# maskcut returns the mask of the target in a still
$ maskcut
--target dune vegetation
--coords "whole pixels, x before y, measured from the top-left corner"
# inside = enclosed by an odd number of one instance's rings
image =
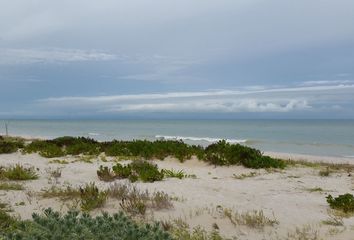
[[[285,168],[286,162],[282,160],[263,155],[259,150],[238,144],[230,144],[223,140],[205,147],[193,145],[189,145],[181,141],[164,140],[150,141],[146,140],[118,141],[116,140],[104,142],[99,142],[93,139],[81,137],[70,137],[66,136],[50,140],[35,140],[25,146],[22,142],[0,140],[0,145],[4,151],[11,152],[21,148],[24,153],[39,153],[41,156],[49,158],[60,157],[67,155],[96,155],[103,153],[107,156],[149,160],[152,159],[158,159],[162,160],[169,156],[176,158],[182,162],[187,160],[194,156],[201,160],[214,165],[242,165],[249,168]]]

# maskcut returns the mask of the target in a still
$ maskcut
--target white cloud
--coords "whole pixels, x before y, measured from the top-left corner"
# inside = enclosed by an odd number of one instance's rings
[[[245,90],[253,88],[245,88],[241,90],[220,90],[192,92],[173,92],[150,94],[139,94],[85,97],[68,97],[50,98],[37,100],[36,104],[45,108],[65,110],[84,109],[96,112],[122,113],[127,112],[163,112],[168,113],[175,112],[196,113],[200,112],[211,113],[262,112],[279,112],[306,111],[314,109],[314,106],[325,105],[331,106],[335,104],[340,104],[345,95],[347,99],[352,99],[354,95],[354,85],[337,85],[327,86],[323,86],[268,88],[262,88],[258,87],[254,90]],[[340,95],[340,100],[336,97]]]
[[[311,108],[305,100],[297,100],[299,99],[277,101],[269,100],[247,99],[241,100],[219,100],[215,102],[213,101],[202,101],[200,102],[188,101],[181,103],[161,103],[139,104],[126,104],[120,105],[114,108],[108,109],[107,112],[138,112],[142,111],[147,112],[217,112],[224,112],[228,113],[237,112],[287,112],[295,110],[305,110]]]
[[[115,60],[116,56],[112,54],[102,52],[95,50],[68,49],[56,49],[58,48],[50,49],[20,49],[9,48],[5,49],[0,49],[0,64],[23,64],[42,63],[65,62],[95,61],[102,61]]]

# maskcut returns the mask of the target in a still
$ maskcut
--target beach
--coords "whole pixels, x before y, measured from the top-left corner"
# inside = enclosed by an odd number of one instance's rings
[[[240,166],[214,166],[198,160],[194,157],[182,163],[175,159],[169,157],[163,160],[151,160],[160,168],[167,169],[182,170],[191,177],[181,179],[175,178],[169,178],[151,183],[145,183],[141,182],[131,183],[127,180],[117,179],[112,182],[104,182],[99,179],[96,172],[100,165],[112,167],[118,159],[111,157],[94,156],[88,161],[81,161],[79,156],[69,156],[54,158],[58,161],[35,154],[24,154],[18,152],[9,154],[0,154],[0,166],[13,166],[17,164],[35,169],[39,179],[20,182],[24,190],[0,190],[0,198],[2,202],[7,203],[12,210],[11,215],[24,219],[30,219],[33,212],[41,213],[44,209],[50,207],[57,211],[64,212],[76,205],[73,201],[56,198],[45,198],[40,194],[53,187],[79,187],[89,183],[95,183],[99,189],[106,189],[115,184],[124,184],[133,185],[142,191],[146,190],[150,193],[161,191],[168,194],[172,200],[172,206],[166,209],[148,209],[143,218],[146,221],[185,222],[191,230],[199,226],[209,232],[216,230],[227,239],[351,239],[354,235],[354,216],[343,216],[330,209],[326,200],[328,193],[334,196],[354,191],[354,178],[348,170],[340,165],[348,163],[350,159],[278,153],[265,153],[274,157],[312,162],[323,162],[339,164],[337,170],[333,170],[328,176],[320,176],[319,172],[327,168],[323,163],[314,165],[308,164],[293,164],[283,169],[251,169]],[[90,214],[97,215],[103,212],[114,213],[121,210],[121,201],[114,199],[109,199],[102,207],[93,210]],[[251,215],[257,213],[262,215],[263,222],[257,224],[246,221],[247,214]],[[121,164],[130,163],[129,159],[119,159]],[[53,171],[61,171],[60,176],[53,177]],[[58,163],[65,160],[66,164]]]

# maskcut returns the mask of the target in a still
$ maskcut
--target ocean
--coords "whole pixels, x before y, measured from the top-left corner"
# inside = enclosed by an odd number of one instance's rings
[[[143,139],[153,140],[160,139],[175,139],[182,140],[189,144],[197,144],[205,146],[220,139],[225,139],[231,143],[238,143],[257,148],[263,151],[268,151],[316,155],[323,156],[332,156],[349,157],[354,159],[354,120],[7,120],[9,134],[12,135],[30,137],[53,138],[61,136],[81,136],[93,138],[102,141],[116,139],[122,140]],[[0,122],[0,134],[5,134],[5,121]]]

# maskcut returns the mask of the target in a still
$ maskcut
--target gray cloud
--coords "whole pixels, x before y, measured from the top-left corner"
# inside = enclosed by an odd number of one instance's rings
[[[0,49],[0,64],[10,65],[13,64],[25,64],[44,63],[67,62],[93,61],[100,61],[115,60],[116,56],[115,55],[97,51],[95,50],[91,50],[87,51],[78,49]]]

